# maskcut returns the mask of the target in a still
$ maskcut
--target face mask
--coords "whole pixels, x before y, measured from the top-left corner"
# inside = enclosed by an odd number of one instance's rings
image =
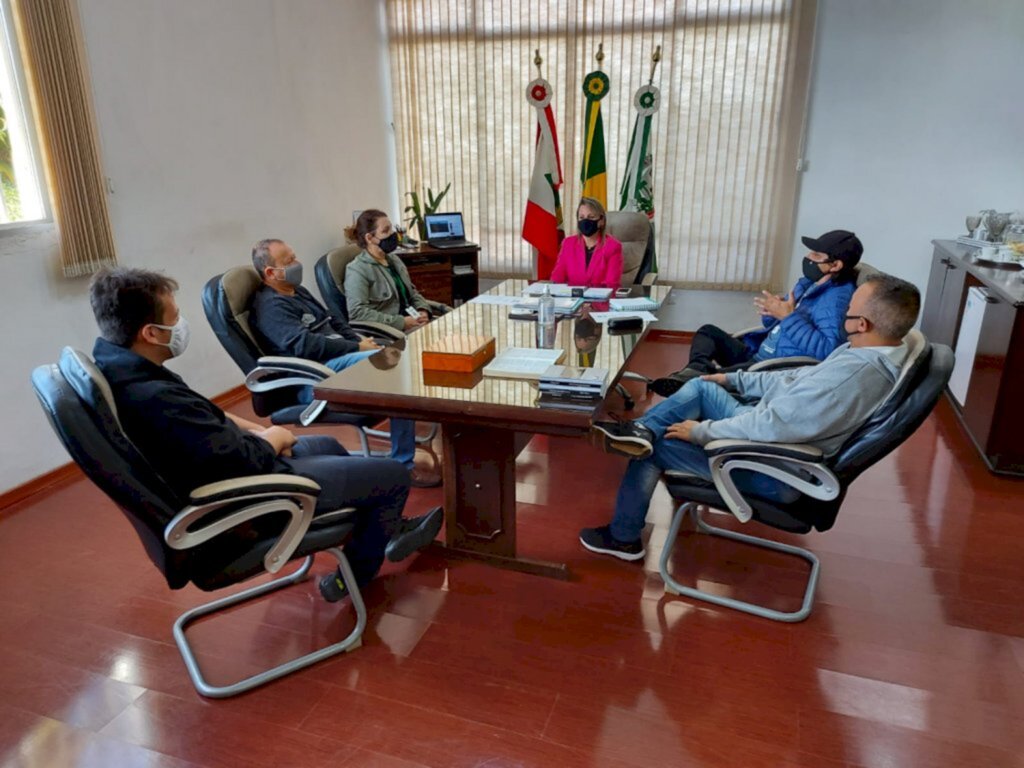
[[[824,277],[826,273],[821,271],[819,263],[813,261],[807,257],[804,257],[802,265],[802,269],[804,277],[813,282],[816,282]]]
[[[598,231],[599,225],[599,221],[588,219],[578,219],[578,229],[581,234],[587,237],[593,236]]]
[[[853,321],[861,319],[867,319],[860,315],[845,315],[844,318],[844,331],[847,337],[849,337],[860,334],[865,333],[862,331],[856,331],[850,332],[846,330],[846,322]]]
[[[295,286],[301,285],[303,276],[303,266],[301,262],[295,261],[288,266],[283,268],[277,268],[283,271],[283,281]]]
[[[190,338],[190,328],[187,321],[183,315],[179,314],[179,318],[175,324],[171,326],[153,323],[152,326],[171,332],[171,337],[169,342],[161,345],[168,347],[173,357],[177,357],[183,354],[189,344]]]
[[[378,246],[386,255],[394,251],[398,245],[398,237],[397,233],[392,233],[391,235],[379,241]]]

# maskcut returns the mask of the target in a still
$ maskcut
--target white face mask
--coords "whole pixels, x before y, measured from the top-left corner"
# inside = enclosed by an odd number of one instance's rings
[[[168,347],[171,353],[172,357],[177,357],[183,354],[189,344],[190,338],[190,328],[183,314],[179,314],[179,318],[175,324],[170,326],[153,323],[152,326],[171,332],[171,338],[169,342],[161,345]]]

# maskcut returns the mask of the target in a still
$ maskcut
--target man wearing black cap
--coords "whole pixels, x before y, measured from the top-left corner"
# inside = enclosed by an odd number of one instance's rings
[[[739,370],[761,361],[780,357],[807,356],[822,360],[844,342],[843,318],[856,285],[856,269],[864,248],[854,233],[843,230],[832,230],[816,238],[802,237],[802,242],[810,250],[803,260],[803,275],[787,296],[777,296],[765,291],[753,301],[762,315],[763,328],[737,338],[714,325],[704,325],[695,333],[687,366],[682,370],[653,381],[648,388],[665,398],[671,396],[692,378],[717,371]]]

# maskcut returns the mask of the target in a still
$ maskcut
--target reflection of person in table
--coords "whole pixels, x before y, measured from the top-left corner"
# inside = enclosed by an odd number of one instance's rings
[[[448,312],[451,308],[444,304],[427,300],[415,287],[403,262],[393,253],[398,245],[398,236],[388,216],[380,210],[370,209],[360,213],[355,224],[345,229],[346,239],[364,249],[345,269],[344,284],[347,306],[351,320],[383,323],[399,330],[408,332],[417,329],[435,317]]]
[[[594,353],[601,340],[602,332],[601,325],[591,318],[588,311],[584,310],[583,315],[575,321],[573,330],[574,344],[577,351],[577,366],[582,367],[594,367]]]
[[[577,210],[577,227],[580,234],[570,236],[563,240],[555,267],[549,280],[554,283],[566,283],[576,286],[618,288],[621,282],[623,266],[622,244],[614,237],[605,234],[606,218],[604,207],[596,199],[585,197],[580,200]]]

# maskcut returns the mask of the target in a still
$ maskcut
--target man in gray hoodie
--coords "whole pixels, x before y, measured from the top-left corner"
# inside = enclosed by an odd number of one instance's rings
[[[581,530],[580,541],[586,549],[626,560],[638,560],[646,556],[641,537],[650,500],[664,470],[680,470],[711,480],[709,460],[702,446],[716,439],[739,439],[763,442],[811,444],[832,456],[875,411],[892,391],[908,351],[903,339],[916,322],[921,297],[916,287],[891,275],[876,274],[854,292],[843,325],[849,341],[817,365],[788,370],[756,373],[742,372],[708,375],[692,380],[670,398],[655,406],[638,421],[596,422],[593,428],[603,436],[606,450],[633,458],[618,490],[614,517],[609,525]],[[751,473],[736,484],[743,491],[777,501],[792,501],[799,493],[767,476]],[[741,399],[757,398],[756,404],[746,404],[723,388],[732,388]]]

